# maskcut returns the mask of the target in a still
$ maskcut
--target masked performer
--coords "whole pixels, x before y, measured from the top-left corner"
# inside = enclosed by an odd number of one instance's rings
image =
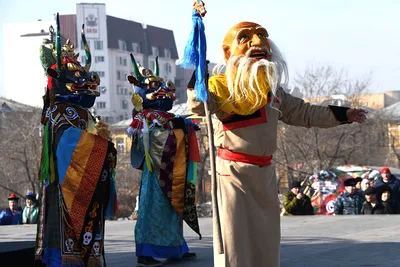
[[[158,64],[157,57],[154,73],[150,70],[142,67],[136,63],[131,53],[131,58],[135,76],[128,76],[128,81],[133,85],[134,93],[132,97],[132,102],[134,106],[133,117],[128,133],[132,138],[131,159],[132,167],[142,170],[142,177],[135,235],[137,262],[137,266],[161,266],[162,263],[154,258],[165,258],[175,260],[196,258],[196,253],[191,253],[183,236],[183,220],[201,237],[195,203],[196,167],[200,159],[195,131],[199,128],[189,120],[168,112],[173,106],[175,87],[171,81],[164,82],[158,75]]]
[[[52,267],[103,266],[104,226],[105,216],[112,216],[116,210],[116,202],[114,173],[116,161],[116,151],[113,144],[109,139],[109,132],[106,125],[100,121],[96,123],[96,119],[89,111],[99,94],[97,88],[101,82],[97,74],[89,71],[91,59],[90,52],[82,29],[82,41],[85,47],[86,59],[86,65],[82,67],[78,60],[78,55],[74,51],[74,45],[67,40],[62,47],[60,43],[59,19],[57,13],[57,29],[55,43],[53,39],[54,28],[50,27],[51,37],[43,42],[40,52],[40,57],[48,78],[46,93],[44,97],[44,107],[41,121],[44,127],[42,159],[40,169],[40,179],[43,183],[38,226],[36,258],[46,265]]]
[[[279,120],[291,125],[307,127],[332,127],[351,122],[363,122],[366,117],[363,110],[331,106],[327,107],[311,105],[298,98],[293,97],[282,89],[287,80],[287,66],[278,49],[270,39],[267,30],[258,24],[250,22],[242,22],[230,29],[224,38],[222,46],[226,65],[226,73],[210,77],[208,102],[210,110],[217,118],[214,132],[215,144],[218,148],[217,161],[217,200],[221,223],[221,230],[224,252],[220,255],[218,250],[214,255],[215,266],[244,267],[264,266],[279,267],[280,227],[279,204],[274,166],[270,164],[277,145],[277,129]],[[205,115],[203,103],[196,100],[195,78],[188,85],[188,103],[193,113],[200,115]]]

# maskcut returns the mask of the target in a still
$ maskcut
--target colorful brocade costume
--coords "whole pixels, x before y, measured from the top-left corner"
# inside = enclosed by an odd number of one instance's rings
[[[70,44],[68,39],[62,47],[60,43],[59,21],[57,13],[57,23],[56,42],[53,41],[53,27],[50,28],[50,39],[45,39],[41,47],[40,56],[43,66],[48,76],[48,81],[41,122],[44,126],[42,159],[40,169],[40,179],[43,185],[43,190],[41,196],[37,240],[36,259],[50,267],[76,267],[80,266],[97,267],[103,266],[104,260],[104,225],[106,216],[113,216],[117,210],[115,183],[116,150],[113,143],[109,139],[109,133],[106,125],[100,121],[96,124],[96,119],[89,111],[99,94],[97,90],[100,80],[97,74],[89,71],[90,67],[90,52],[82,29],[82,41],[85,46],[86,58],[86,65],[82,67],[77,60],[78,55],[74,53],[74,45]]]
[[[172,108],[174,97],[175,87],[171,81],[164,82],[158,75],[158,65],[157,58],[154,74],[148,69],[138,66],[131,54],[134,72],[136,77],[128,76],[128,81],[133,85],[134,93],[132,97],[132,102],[135,107],[133,114],[133,120],[128,130],[128,134],[132,137],[131,160],[132,167],[142,170],[142,177],[137,218],[135,230],[136,254],[138,258],[138,264],[142,264],[139,257],[170,258],[179,258],[188,253],[189,249],[183,236],[183,220],[201,237],[199,228],[195,202],[195,192],[197,165],[200,159],[195,130],[199,128],[189,120],[167,112]]]

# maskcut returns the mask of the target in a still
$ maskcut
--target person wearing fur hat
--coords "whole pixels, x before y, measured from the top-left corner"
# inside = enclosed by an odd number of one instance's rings
[[[314,215],[313,207],[312,207],[310,198],[302,193],[300,191],[301,187],[301,183],[298,181],[294,181],[291,186],[291,190],[285,193],[284,198],[283,205],[286,212],[285,216],[286,215]]]
[[[344,181],[345,190],[337,199],[334,205],[334,215],[356,215],[360,214],[363,203],[364,202],[364,198],[356,189],[357,180],[353,178],[349,178]]]
[[[363,179],[361,177],[357,177],[356,179],[355,177],[356,182],[356,186],[354,187],[358,190],[361,190],[361,184]]]
[[[29,193],[25,196],[26,198],[26,205],[22,213],[22,223],[25,224],[36,224],[38,221],[39,209],[37,205],[36,204],[36,195],[32,192],[27,192]]]
[[[386,167],[381,170],[381,178],[378,179],[375,184],[375,187],[378,188],[384,185],[388,185],[391,189],[391,195],[392,201],[396,203],[397,206],[400,202],[400,180],[397,179],[391,172],[389,168]]]
[[[364,192],[366,200],[363,204],[361,211],[361,214],[367,215],[380,214],[384,214],[385,207],[383,206],[381,202],[376,199],[376,188],[372,187],[368,187]]]
[[[9,206],[9,208],[5,209],[0,212],[0,225],[16,225],[21,223],[21,212],[19,208],[18,210],[18,202],[19,198],[14,194],[16,193],[12,193],[8,198]]]

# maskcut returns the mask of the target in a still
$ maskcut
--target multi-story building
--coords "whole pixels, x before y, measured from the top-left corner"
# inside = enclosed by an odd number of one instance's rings
[[[400,91],[385,91],[387,92],[372,94],[366,94],[350,96],[340,95],[333,95],[325,97],[321,96],[320,97],[306,98],[305,101],[313,103],[319,103],[323,102],[330,103],[330,102],[342,105],[348,105],[350,102],[357,103],[357,106],[360,106],[372,109],[379,110],[390,106],[400,101]]]
[[[73,43],[80,54],[80,60],[83,65],[86,59],[80,36],[83,23],[85,26],[85,34],[91,51],[92,61],[91,69],[99,74],[101,81],[100,91],[101,96],[97,98],[94,108],[95,113],[103,117],[106,122],[113,123],[129,118],[133,107],[130,100],[132,93],[131,85],[126,81],[126,76],[132,72],[131,62],[129,54],[132,53],[138,63],[147,68],[154,69],[155,57],[159,56],[159,64],[160,76],[175,83],[176,71],[175,62],[178,58],[177,50],[173,31],[107,15],[105,4],[79,3],[76,7],[76,14],[66,15],[60,15],[61,32],[63,40],[68,39]],[[39,61],[39,47],[43,39],[49,35],[48,30],[51,25],[55,26],[55,20],[50,21],[43,21],[5,24],[4,28],[5,82],[5,97],[27,104],[35,106],[41,106],[46,82],[44,72]],[[26,62],[29,68],[21,69],[21,62]],[[23,77],[24,82],[18,82]]]

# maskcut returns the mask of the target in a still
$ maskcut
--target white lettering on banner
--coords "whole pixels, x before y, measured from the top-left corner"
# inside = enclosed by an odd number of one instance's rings
[[[85,32],[86,38],[92,39],[96,39],[100,38],[99,19],[99,13],[97,8],[84,8],[84,16]]]

